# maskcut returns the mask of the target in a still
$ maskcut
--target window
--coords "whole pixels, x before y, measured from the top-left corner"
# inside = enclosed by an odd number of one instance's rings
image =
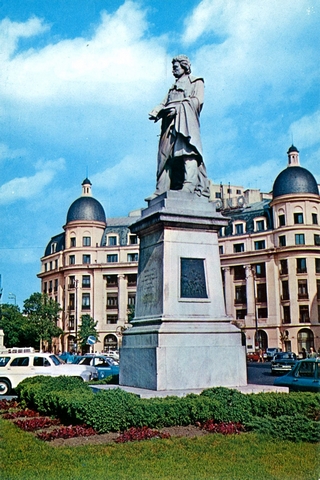
[[[283,307],[283,323],[291,323],[291,321],[290,306],[288,305],[284,306]]]
[[[318,234],[314,234],[314,245],[319,246],[320,246],[320,235]]]
[[[244,243],[240,243],[238,244],[234,244],[233,247],[234,253],[239,253],[244,252]]]
[[[259,263],[254,265],[256,277],[259,278],[265,278],[266,276],[266,272],[265,263]]]
[[[318,323],[320,323],[320,304],[318,304]]]
[[[286,245],[286,237],[285,235],[281,235],[280,237],[279,235],[279,247],[285,247]]]
[[[232,194],[232,189],[230,188],[228,188],[227,191],[228,194]]]
[[[82,278],[82,287],[85,288],[90,288],[91,286],[91,279],[90,275],[83,275]]]
[[[90,294],[88,293],[83,293],[82,296],[82,310],[89,310],[90,308]]]
[[[283,282],[282,280],[282,300],[288,300],[290,299],[289,290],[289,285],[288,280],[284,280]]]
[[[317,280],[317,284],[316,282],[317,288],[317,300],[320,300],[320,280]]]
[[[259,241],[255,241],[254,244],[254,249],[257,250],[265,249],[265,240],[261,240]]]
[[[107,275],[106,280],[107,278],[107,287],[117,287],[118,285],[118,276],[116,275]]]
[[[59,268],[58,267],[58,261],[56,258],[55,263],[55,269]]]
[[[307,305],[300,305],[299,308],[299,323],[309,323],[310,319],[309,318],[309,306]]]
[[[49,293],[52,293],[52,280],[50,280],[49,283]]]
[[[283,259],[285,260],[280,260],[280,275],[287,275],[288,273],[288,264],[287,259]]]
[[[137,262],[138,260],[138,253],[130,253],[128,254],[127,255],[127,261],[130,262]]]
[[[118,315],[107,315],[107,324],[116,324],[118,321]]]
[[[43,291],[43,293],[47,293],[47,282],[44,282]]]
[[[262,318],[266,319],[268,316],[268,312],[267,308],[258,308],[258,318]]]
[[[259,220],[257,221],[256,222],[256,231],[261,231],[265,230],[265,224],[264,220]]]
[[[308,289],[307,280],[305,279],[299,279],[298,282],[298,299],[308,299]]]
[[[247,300],[246,299],[246,286],[244,285],[240,285],[242,286],[236,286],[235,289],[235,304],[245,304]]]
[[[53,264],[51,260],[50,263],[50,272],[53,268]]]
[[[69,276],[69,288],[75,288],[75,276]]]
[[[222,255],[224,253],[223,248],[224,247],[220,245],[219,248],[219,254]]]
[[[55,253],[57,249],[57,243],[52,243],[51,246],[51,253]]]
[[[110,254],[108,255],[107,256],[107,263],[114,263],[118,262],[118,255],[116,254]]]
[[[108,295],[107,298],[107,309],[113,309],[118,308],[118,296],[116,295]]]
[[[285,226],[286,222],[285,221],[285,216],[284,214],[280,214],[278,218],[280,228],[281,226]]]
[[[240,224],[235,224],[235,233],[238,234],[243,234],[244,232],[244,227],[243,223],[238,223]]]
[[[54,292],[57,292],[58,288],[58,279],[55,279],[54,282]]]
[[[10,367],[15,367],[15,366],[19,367],[24,366],[22,367],[27,367],[29,364],[29,357],[16,357],[18,358],[14,358],[10,364]]]
[[[297,269],[297,273],[305,273],[307,272],[306,259],[304,258],[297,258],[296,261]]]
[[[247,309],[237,309],[236,312],[236,319],[245,319],[245,317],[247,314]]]
[[[108,246],[116,246],[117,244],[117,237],[115,236],[108,236]]]
[[[86,237],[88,236],[84,237],[83,238],[83,246],[91,246],[91,237]]]
[[[257,284],[257,302],[263,303],[267,301],[267,293],[266,284],[264,283],[260,284]]]
[[[69,318],[69,330],[73,330],[75,326],[75,317],[74,315],[70,315]]]
[[[76,247],[76,237],[71,237],[70,240],[70,246],[72,247]]]
[[[316,225],[318,224],[318,217],[316,213],[312,213],[312,223]]]
[[[299,212],[300,213],[294,213],[294,223],[297,224],[301,224],[305,223],[303,221],[303,213]]]
[[[138,236],[136,235],[129,235],[129,243],[130,245],[134,245],[138,244]]]
[[[46,262],[44,265],[45,272],[49,271],[48,270],[48,265]]]
[[[69,296],[69,308],[70,310],[74,310],[75,308],[75,295],[74,293],[70,293]]]
[[[295,234],[295,245],[304,245],[305,243],[305,235],[303,234]]]
[[[128,287],[135,287],[137,284],[137,274],[128,274],[127,277],[127,283]]]
[[[83,258],[83,262],[81,263],[86,264],[90,264],[91,262],[91,256],[86,254],[84,254],[82,258]]]
[[[221,198],[221,192],[215,192],[215,198],[218,198],[216,199]]]
[[[240,266],[235,266],[233,267],[234,273],[234,280],[244,280],[246,277],[245,273],[245,269],[242,265]]]
[[[45,367],[50,366],[50,363],[48,359],[44,357],[39,357],[35,356],[33,359],[33,365],[36,367]]]
[[[69,258],[69,265],[75,264],[75,255],[70,255]]]
[[[128,306],[133,306],[135,305],[136,295],[132,293],[129,293],[128,296]]]
[[[242,193],[240,189],[236,189],[236,193],[237,195],[241,195]]]
[[[315,258],[315,272],[318,274],[320,274],[320,258]]]

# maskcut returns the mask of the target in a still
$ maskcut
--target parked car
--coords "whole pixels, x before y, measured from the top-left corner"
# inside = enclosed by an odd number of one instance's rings
[[[293,391],[301,391],[320,392],[320,358],[311,358],[298,361],[291,371],[285,375],[274,380],[274,385],[288,387],[290,392]]]
[[[278,353],[282,352],[282,350],[281,348],[273,347],[271,348],[267,348],[265,353],[264,356],[265,360],[270,361],[271,361],[276,353]]]
[[[248,362],[258,362],[260,359],[259,353],[257,352],[248,352],[246,357]]]
[[[295,353],[289,352],[281,352],[275,354],[271,362],[271,374],[273,375],[281,373],[286,373],[291,370],[296,363],[297,361],[297,357]]]
[[[119,351],[117,350],[110,350],[107,352],[103,354],[107,356],[108,357],[113,358],[115,360],[119,361]]]
[[[99,380],[103,379],[109,376],[118,375],[119,373],[119,363],[114,360],[104,355],[89,354],[82,357],[77,357],[79,358],[78,363],[80,365],[88,365],[93,366],[97,369],[98,375]]]
[[[0,355],[0,395],[8,395],[13,388],[14,390],[20,382],[26,378],[33,377],[38,375],[59,376],[63,375],[81,377],[85,382],[99,377],[97,370],[94,366],[66,364],[54,354],[46,353],[15,353],[13,354],[5,353]]]

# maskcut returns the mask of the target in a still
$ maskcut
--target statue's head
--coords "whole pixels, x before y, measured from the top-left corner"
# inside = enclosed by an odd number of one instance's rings
[[[191,72],[191,63],[189,59],[186,55],[178,55],[172,59],[172,64],[176,63],[176,62],[180,63],[181,66],[184,70],[187,75],[189,75]]]

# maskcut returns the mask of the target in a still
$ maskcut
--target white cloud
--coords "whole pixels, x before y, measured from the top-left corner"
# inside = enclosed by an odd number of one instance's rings
[[[12,149],[5,144],[4,143],[0,143],[0,161],[3,160],[11,160],[25,155],[26,151],[23,149]]]
[[[0,59],[1,72],[0,77],[1,83],[0,94],[16,101],[40,103],[52,102],[66,104],[91,102],[100,104],[119,105],[136,102],[150,93],[158,79],[164,76],[164,66],[165,51],[157,40],[143,38],[147,25],[144,13],[135,2],[127,1],[112,15],[102,12],[101,21],[91,38],[77,38],[48,45],[43,49],[20,52],[11,59]],[[16,42],[22,29],[22,25],[16,32]],[[6,20],[11,29],[15,30],[10,22]],[[38,28],[40,31],[41,23],[38,19]],[[24,25],[26,30],[31,20]]]
[[[299,145],[299,149],[311,147],[315,145],[319,144],[320,140],[319,136],[320,128],[320,109],[311,115],[307,115],[295,122],[290,126],[290,130],[292,134],[293,138],[293,143],[297,143]]]
[[[228,176],[221,179],[222,183],[228,184],[226,183],[230,182],[231,184],[243,186],[246,188],[255,189],[259,189],[264,192],[268,192],[272,190],[273,183],[277,175],[286,165],[279,168],[279,161],[274,159],[270,159],[260,164],[252,165],[244,169],[239,167],[239,170],[233,169],[231,173]]]
[[[314,43],[314,38],[318,38],[317,25],[320,19],[320,9],[315,10],[310,14],[308,0],[301,0],[293,9],[291,0],[268,0],[244,0],[240,2],[236,0],[203,0],[186,21],[183,40],[187,48],[198,40],[205,45],[198,49],[193,62],[197,68],[196,73],[205,76],[207,90],[216,111],[223,111],[228,107],[234,105],[240,106],[247,102],[259,102],[263,105],[269,105],[290,100],[294,103],[298,100],[297,94],[303,83],[305,92],[314,82],[318,82],[319,74],[318,50]]]
[[[29,199],[38,195],[49,185],[57,173],[59,171],[64,168],[65,160],[61,158],[54,161],[47,161],[49,162],[39,161],[36,166],[39,171],[32,176],[17,177],[9,181],[0,187],[0,204],[7,204],[15,202],[22,199]]]
[[[17,48],[18,44],[20,38],[28,38],[33,36],[38,35],[44,32],[48,29],[48,26],[43,23],[41,19],[34,17],[25,22],[12,22],[7,18],[3,19],[0,23],[0,36],[1,52],[2,60],[10,57],[14,53]]]

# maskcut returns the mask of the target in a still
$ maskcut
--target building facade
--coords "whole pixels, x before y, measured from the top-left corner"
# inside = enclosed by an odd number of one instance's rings
[[[293,145],[288,152],[288,166],[276,177],[271,194],[263,194],[258,190],[228,185],[211,185],[211,199],[224,216],[229,217],[229,225],[220,231],[219,244],[227,316],[245,333],[248,352],[259,348],[278,347],[288,351],[301,352],[303,348],[320,348],[320,205],[319,188],[313,175],[299,165],[299,152]],[[118,348],[121,343],[121,336],[135,303],[139,248],[139,239],[130,232],[130,225],[140,217],[140,211],[133,212],[127,217],[106,219],[102,205],[92,197],[90,180],[85,179],[82,185],[82,196],[73,202],[68,211],[64,232],[51,238],[41,260],[41,289],[61,304],[61,326],[65,334],[55,344],[55,350],[76,350],[75,341],[83,314],[90,314],[98,323],[99,341],[95,347],[98,352]]]

